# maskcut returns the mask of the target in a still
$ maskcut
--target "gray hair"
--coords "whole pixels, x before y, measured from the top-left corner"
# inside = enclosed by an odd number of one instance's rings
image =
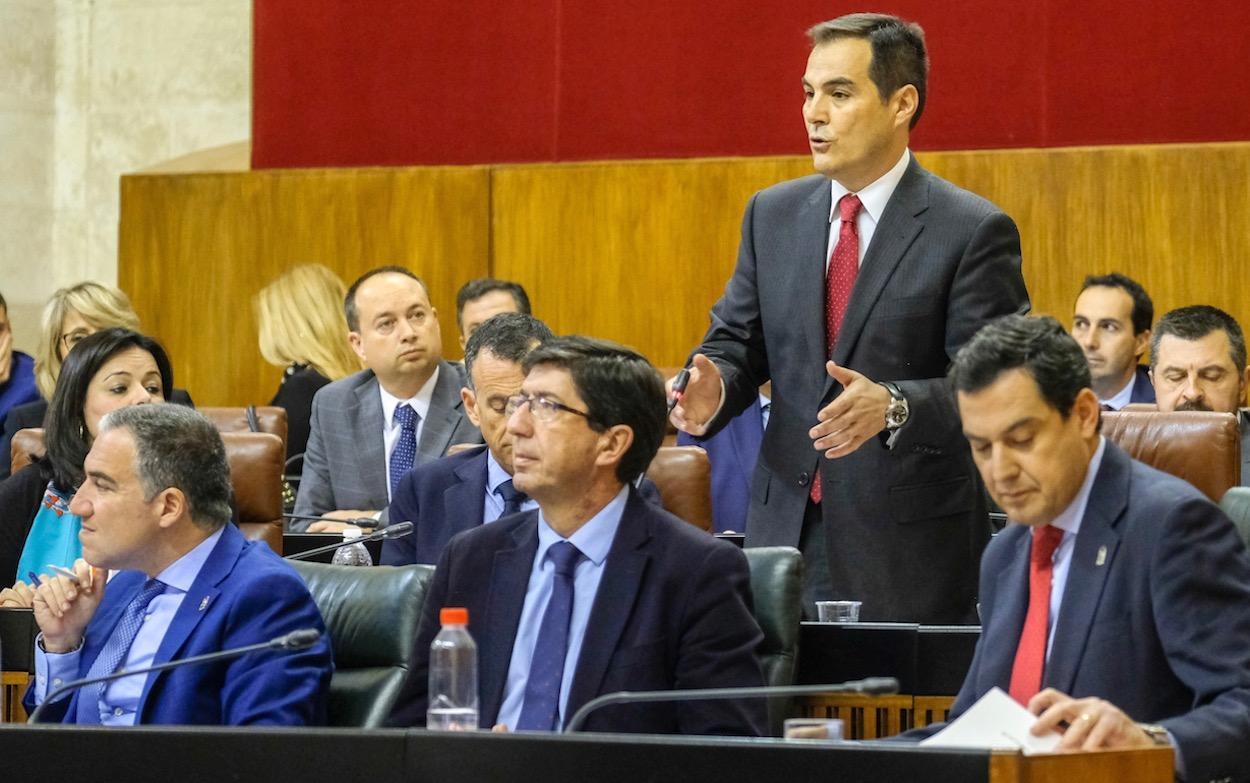
[[[190,517],[194,523],[210,531],[220,530],[230,519],[231,478],[223,442],[217,428],[202,414],[180,405],[138,405],[118,409],[102,417],[99,432],[124,429],[132,435],[136,448],[136,470],[147,501],[168,488],[176,488],[186,496]]]

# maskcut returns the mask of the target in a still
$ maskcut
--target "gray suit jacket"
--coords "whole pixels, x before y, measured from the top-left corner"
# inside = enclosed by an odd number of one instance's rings
[[[308,442],[295,510],[299,516],[318,516],[337,509],[385,509],[388,504],[388,479],[383,432],[383,417],[379,384],[372,370],[365,370],[323,387],[314,396]],[[464,377],[462,368],[445,361],[440,363],[439,376],[435,386],[428,415],[423,422],[415,465],[442,457],[450,446],[461,443],[481,443],[481,435],[464,414],[460,393]],[[312,522],[305,520],[290,523],[292,531],[304,531]]]
[[[830,566],[835,597],[862,600],[862,619],[939,623],[974,621],[978,558],[990,534],[983,493],[944,373],[956,352],[982,325],[1005,314],[1027,312],[1029,303],[1022,275],[1018,232],[1012,220],[989,202],[924,171],[913,158],[883,213],[860,269],[832,358],[875,381],[895,381],[909,401],[912,415],[890,448],[874,440],[838,461],[820,458],[808,434],[818,411],[842,390],[825,372],[824,281],[831,198],[830,181],[820,174],[786,182],[757,193],[746,208],[737,267],[713,313],[701,350],[717,363],[724,377],[727,400],[711,430],[713,434],[756,399],[761,382],[773,381],[772,412],[753,477],[746,540],[748,546],[798,545],[811,480],[823,480],[823,514],[833,542]]]

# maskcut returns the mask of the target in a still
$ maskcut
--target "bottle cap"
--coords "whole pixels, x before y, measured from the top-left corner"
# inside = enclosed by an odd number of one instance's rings
[[[440,625],[467,625],[468,621],[468,612],[467,608],[457,607],[445,607],[440,610]]]
[[[342,532],[344,541],[362,537],[363,532],[361,528],[357,527],[345,527]]]

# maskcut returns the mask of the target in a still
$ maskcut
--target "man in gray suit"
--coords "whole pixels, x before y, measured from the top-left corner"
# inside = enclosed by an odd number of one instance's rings
[[[481,434],[464,415],[460,392],[464,380],[462,368],[442,360],[442,342],[436,311],[431,305],[425,284],[404,267],[388,266],[369,271],[353,283],[346,296],[345,307],[349,341],[367,369],[323,387],[314,397],[309,439],[294,513],[303,517],[330,517],[340,519],[373,516],[385,523],[390,494],[401,476],[417,464],[443,456],[454,443],[481,443]],[[291,522],[290,529],[332,533],[346,527],[345,523],[304,519]]]
[[[691,380],[672,417],[675,426],[695,436],[711,436],[755,399],[760,383],[773,380],[772,412],[753,477],[746,535],[747,546],[798,545],[807,560],[806,606],[825,598],[862,600],[861,619],[934,623],[974,621],[979,556],[990,534],[984,493],[963,436],[945,371],[954,354],[982,325],[1001,315],[1028,311],[1017,230],[1012,220],[992,204],[923,170],[908,150],[909,133],[924,107],[927,67],[923,33],[916,25],[881,14],[854,14],[812,27],[803,112],[817,175],[782,183],[754,195],[744,217],[738,263],[722,297],[712,310],[710,328],[691,362]]]

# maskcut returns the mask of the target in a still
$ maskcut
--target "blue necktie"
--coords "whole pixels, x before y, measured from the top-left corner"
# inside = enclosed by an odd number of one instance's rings
[[[521,510],[522,504],[528,499],[527,495],[515,489],[512,479],[508,479],[503,482],[496,488],[495,493],[501,497],[504,501],[504,508],[500,516],[505,516],[517,513]]]
[[[166,586],[160,581],[149,579],[124,610],[122,615],[99,655],[96,663],[91,670],[91,676],[100,676],[116,672],[124,662],[143,622],[148,606],[154,598],[163,593]],[[103,700],[105,690],[110,683],[106,681],[84,692],[84,697],[90,694],[95,698],[84,699],[78,712],[81,722],[100,723],[99,705]],[[84,716],[90,720],[83,721]]]
[[[394,419],[401,425],[401,432],[392,452],[389,465],[389,478],[391,491],[394,492],[401,478],[413,467],[416,453],[416,425],[420,418],[414,409],[406,403],[402,403],[395,408]]]
[[[564,540],[553,545],[547,552],[554,565],[555,570],[552,594],[541,623],[534,650],[521,713],[515,728],[519,730],[551,731],[556,729],[559,716],[559,700],[568,645],[569,628],[574,596],[574,572],[582,554],[575,546]]]

